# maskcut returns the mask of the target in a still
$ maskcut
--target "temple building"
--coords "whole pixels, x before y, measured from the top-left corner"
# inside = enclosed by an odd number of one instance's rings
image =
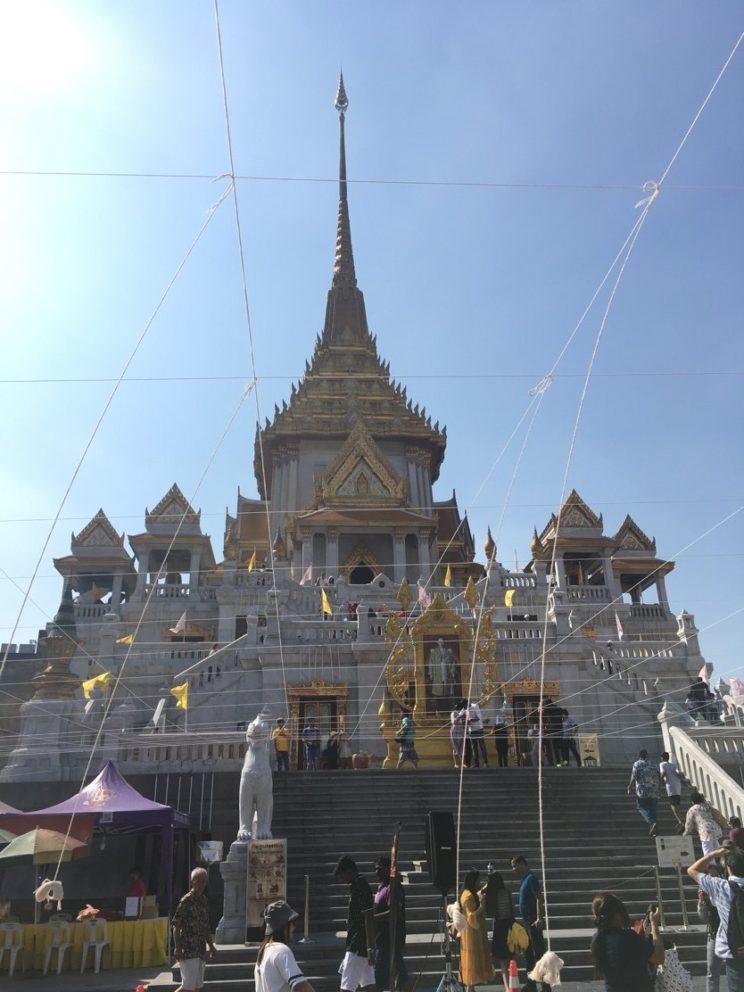
[[[422,766],[450,765],[449,711],[458,696],[479,700],[487,723],[504,718],[510,730],[510,763],[527,761],[527,735],[542,694],[568,708],[580,726],[585,759],[607,763],[625,761],[641,744],[624,731],[659,711],[658,693],[685,689],[703,664],[692,615],[671,612],[665,583],[674,563],[657,556],[656,545],[628,515],[613,533],[575,490],[531,539],[531,559],[521,571],[503,567],[489,530],[482,564],[455,494],[439,500],[434,492],[446,451],[447,431],[395,381],[370,329],[354,263],[346,174],[345,123],[348,102],[341,78],[336,100],[340,126],[339,205],[334,263],[322,334],[316,338],[302,378],[256,434],[254,465],[258,499],[238,494],[218,552],[177,483],[146,512],[140,534],[118,534],[101,508],[71,543],[70,555],[55,560],[69,617],[62,651],[58,624],[48,628],[56,668],[41,675],[37,694],[25,705],[28,728],[43,726],[46,709],[53,715],[61,758],[54,766],[54,776],[75,778],[87,757],[80,740],[90,741],[104,720],[101,756],[116,758],[123,770],[165,771],[239,762],[242,728],[261,708],[291,721],[293,767],[304,763],[298,735],[311,717],[318,721],[324,738],[336,730],[347,734],[351,748],[389,766],[397,752],[394,737],[403,707],[414,711]],[[22,726],[0,780],[40,780],[48,773]],[[187,709],[179,708],[171,689],[188,685]]]

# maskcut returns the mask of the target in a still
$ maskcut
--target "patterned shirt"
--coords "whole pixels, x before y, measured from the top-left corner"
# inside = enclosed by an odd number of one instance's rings
[[[659,792],[659,783],[657,770],[649,761],[642,759],[638,759],[634,764],[632,768],[632,776],[635,782],[637,798],[658,798]]]
[[[728,946],[727,934],[732,895],[729,881],[744,887],[744,879],[733,875],[727,879],[715,878],[706,874],[699,874],[697,881],[700,888],[710,900],[718,912],[720,921],[715,942],[715,955],[724,960],[734,958]]]
[[[689,835],[696,829],[701,841],[715,842],[721,839],[722,829],[716,821],[708,804],[699,803],[690,807],[687,813],[685,823],[685,833]]]
[[[198,895],[191,890],[180,900],[172,921],[173,927],[178,929],[180,938],[178,942],[181,951],[180,959],[185,960],[202,957],[205,953],[207,943],[211,934],[209,923],[208,903],[205,895]]]

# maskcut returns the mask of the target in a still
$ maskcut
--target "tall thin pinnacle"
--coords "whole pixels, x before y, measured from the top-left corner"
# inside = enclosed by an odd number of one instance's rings
[[[333,277],[333,286],[344,285],[356,286],[356,280],[351,238],[347,191],[345,140],[345,115],[349,105],[344,85],[343,74],[341,73],[334,105],[339,113],[340,137],[339,191],[339,203],[336,246]]]

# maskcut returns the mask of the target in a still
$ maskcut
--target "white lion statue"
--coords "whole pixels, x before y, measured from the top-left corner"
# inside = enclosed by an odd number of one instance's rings
[[[271,730],[263,711],[249,725],[246,732],[247,747],[240,781],[239,802],[240,825],[237,840],[246,841],[252,839],[271,839],[271,825],[273,810],[273,786],[270,759]],[[255,812],[255,829],[253,826]]]

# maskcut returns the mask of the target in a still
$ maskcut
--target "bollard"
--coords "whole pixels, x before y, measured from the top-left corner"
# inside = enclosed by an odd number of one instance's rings
[[[520,985],[519,976],[517,963],[515,959],[511,959],[509,966],[509,990],[520,990]]]
[[[301,944],[311,944],[315,942],[309,935],[309,921],[310,887],[310,875],[305,875],[305,894],[304,917],[304,936],[297,942]]]

